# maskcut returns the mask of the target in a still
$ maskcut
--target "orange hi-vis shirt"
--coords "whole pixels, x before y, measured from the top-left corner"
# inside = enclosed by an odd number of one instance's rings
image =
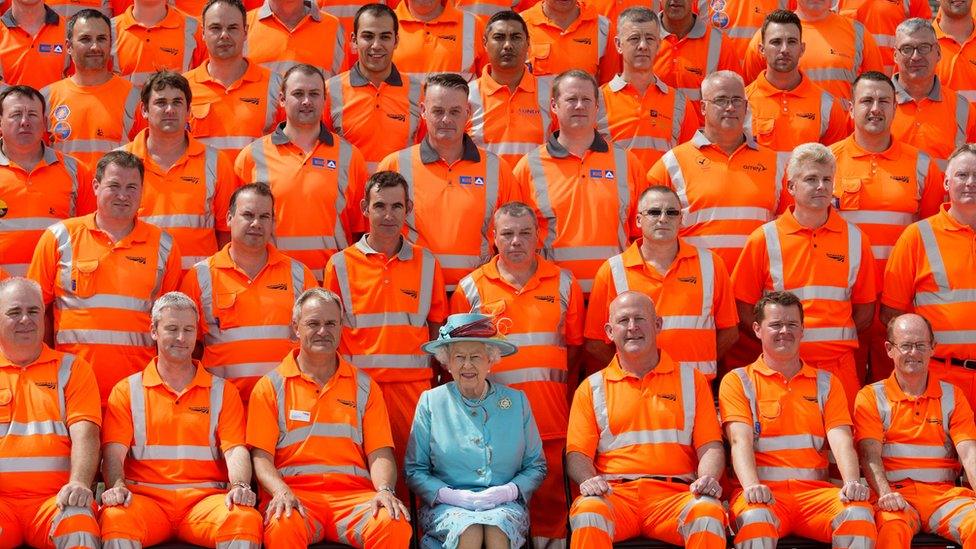
[[[335,374],[320,388],[315,380],[301,372],[296,360],[298,349],[287,354],[279,366],[259,381],[255,388],[249,405],[247,427],[247,443],[249,447],[263,450],[274,456],[274,465],[290,488],[297,490],[313,490],[325,493],[374,489],[369,472],[368,455],[379,449],[393,446],[387,410],[379,387],[368,375],[338,356]]]
[[[114,71],[140,88],[153,73],[161,69],[167,69],[182,73],[187,71],[199,64],[206,55],[206,49],[202,40],[202,28],[197,16],[187,14],[171,6],[167,10],[167,14],[163,20],[152,26],[146,26],[136,20],[133,14],[133,7],[129,6],[125,11],[112,19],[113,29],[112,60]]]
[[[409,239],[433,253],[443,269],[447,292],[453,291],[458,281],[490,258],[489,234],[495,209],[506,203],[523,199],[522,189],[518,186],[508,163],[497,156],[478,148],[466,134],[463,139],[462,158],[450,165],[444,161],[426,139],[420,144],[390,155],[379,164],[378,171],[389,170],[400,172],[409,184],[409,198],[415,206],[407,216],[405,232]]]
[[[658,54],[654,61],[654,74],[668,85],[681,91],[692,103],[695,113],[700,112],[701,86],[705,76],[719,70],[729,70],[741,73],[741,63],[734,50],[731,41],[721,32],[710,25],[705,17],[696,15],[696,19],[688,34],[680,38],[664,29],[662,24],[660,46]]]
[[[896,91],[896,112],[891,132],[894,139],[922,150],[929,154],[939,167],[940,171],[944,171],[948,156],[959,146],[965,143],[976,141],[976,109],[965,96],[942,85],[938,76],[935,77],[933,87],[927,96],[916,102],[905,90],[896,73],[893,78]]]
[[[609,137],[615,146],[631,150],[644,167],[650,167],[667,151],[682,143],[691,139],[698,128],[698,116],[682,91],[669,88],[659,77],[642,95],[619,74],[600,88],[602,99],[599,103],[597,128],[600,133]]]
[[[49,0],[46,4],[60,15],[66,20],[77,13],[84,9],[94,9],[102,13],[108,17],[112,17],[112,0]]]
[[[266,1],[261,7],[247,12],[247,37],[245,53],[249,60],[283,76],[290,67],[300,63],[305,63],[319,68],[327,78],[340,73],[344,69],[346,43],[350,29],[344,29],[339,20],[324,9],[305,2],[306,15],[293,29],[289,29],[272,11],[270,4]]]
[[[621,368],[616,355],[606,368],[591,375],[576,389],[570,413],[566,452],[577,452],[594,459],[595,470],[607,480],[623,480],[655,475],[678,477],[690,482],[697,478],[697,448],[722,439],[711,390],[705,377],[693,368],[676,363],[665,353],[660,353],[658,364],[641,379]]]
[[[851,83],[861,73],[872,70],[883,71],[883,60],[874,39],[860,22],[831,12],[824,19],[814,22],[802,21],[802,35],[806,48],[799,62],[799,68],[810,79],[835,97],[849,101],[851,97]],[[759,53],[758,48],[761,38],[757,31],[746,49],[742,74],[747,82],[754,80],[766,67],[766,61]]]
[[[708,19],[712,26],[722,32],[730,41],[737,57],[742,60],[751,39],[761,28],[766,16],[771,12],[777,9],[787,10],[796,5],[794,0],[700,0],[707,5],[707,13]],[[706,11],[699,9],[698,14]]]
[[[610,31],[611,23],[607,18],[585,5],[580,5],[579,17],[564,30],[547,16],[543,10],[544,2],[539,3],[521,13],[529,30],[529,43],[528,62],[532,73],[537,76],[549,76],[541,81],[546,86],[551,84],[552,77],[571,69],[581,69],[595,76],[602,83],[610,80],[618,69],[617,57]]]
[[[304,291],[318,285],[310,271],[297,260],[287,257],[269,244],[267,263],[253,280],[236,265],[229,252],[232,244],[228,244],[214,255],[196,265],[185,275],[180,289],[198,304],[200,327],[199,336],[204,342],[202,363],[210,373],[229,380],[237,386],[242,398],[246,402],[257,379],[275,368],[281,357],[296,346],[291,325],[293,303]]]
[[[557,131],[549,137],[546,144],[526,155],[515,168],[515,176],[525,194],[525,202],[536,210],[539,223],[539,236],[545,256],[571,272],[576,277],[585,295],[590,292],[596,272],[605,260],[623,251],[638,233],[633,221],[636,217],[638,196],[645,187],[641,176],[642,166],[636,156],[624,149],[611,145],[595,132],[593,142],[582,158],[574,156],[559,143]]]
[[[973,421],[973,412],[962,390],[949,382],[930,374],[925,392],[917,397],[906,396],[893,373],[886,379],[864,387],[858,392],[854,410],[855,441],[872,440],[882,444],[882,461],[887,479],[891,482],[910,480],[921,482],[954,484],[960,473],[961,466],[954,446],[964,441],[976,440],[976,428]]]
[[[205,62],[184,74],[189,82],[192,94],[190,125],[192,135],[206,144],[226,152],[233,158],[248,144],[273,130],[276,124],[283,119],[278,107],[278,97],[281,87],[281,75],[264,68],[255,62],[250,62],[242,78],[227,88],[210,76],[207,69],[209,62]]]
[[[691,140],[668,151],[647,173],[648,185],[664,185],[676,190],[685,211],[680,235],[691,245],[705,247],[718,253],[729,270],[733,268],[749,234],[782,211],[782,198],[787,157],[757,144],[748,135],[740,147],[730,155],[711,143],[700,129]]]
[[[371,378],[379,382],[425,381],[431,379],[430,357],[419,347],[429,339],[428,325],[445,321],[448,307],[442,270],[431,252],[404,239],[396,255],[389,257],[371,248],[364,235],[358,242],[331,257],[322,286],[340,295],[343,303],[343,331],[338,350],[345,361],[370,374]]]
[[[716,330],[737,326],[738,319],[729,273],[725,265],[713,251],[692,246],[680,239],[677,255],[666,273],[660,273],[644,261],[640,249],[642,239],[638,239],[624,252],[611,258],[601,266],[596,276],[588,304],[584,335],[589,339],[611,343],[603,329],[609,318],[610,303],[623,291],[636,291],[648,295],[654,302],[656,314],[662,318],[663,326],[657,337],[658,346],[677,362],[697,369],[709,379],[716,377],[717,365]]]
[[[54,304],[54,339],[58,350],[77,354],[91,364],[95,372],[103,404],[117,381],[142,369],[155,353],[155,346],[150,336],[150,315],[152,303],[161,295],[177,289],[181,275],[179,249],[173,238],[161,229],[137,219],[131,232],[117,242],[96,226],[94,213],[61,221],[46,229],[40,238],[27,275],[40,284],[45,304]]]
[[[91,367],[85,360],[73,355],[53,350],[44,345],[37,359],[25,367],[12,363],[0,353],[0,423],[5,429],[0,441],[0,496],[7,498],[51,497],[70,479],[71,445],[68,428],[79,421],[88,421],[98,425],[102,423],[96,380]]]
[[[895,67],[894,58],[895,31],[898,25],[903,21],[909,18],[921,18],[928,21],[932,19],[932,10],[928,0],[907,0],[878,2],[874,0],[838,0],[838,10],[841,15],[852,17],[863,24],[868,32],[871,33],[879,49],[886,73],[890,74]]]
[[[848,129],[849,115],[840,101],[804,75],[799,85],[791,90],[780,90],[768,82],[765,70],[744,89],[749,105],[746,124],[759,144],[777,151],[791,153],[796,146],[809,142],[818,142],[829,145],[847,137],[850,133]]]
[[[363,76],[357,63],[349,70],[326,81],[326,103],[324,120],[329,128],[357,147],[362,153],[367,163],[368,172],[374,173],[379,162],[388,155],[416,144],[420,125],[420,102],[424,77],[420,75],[409,75],[400,73],[394,64],[390,76],[377,88]]]
[[[129,142],[141,128],[137,127],[140,101],[139,89],[126,79],[114,74],[107,82],[96,86],[79,86],[69,76],[41,90],[46,100],[52,147],[73,156],[94,174],[96,164],[101,156]]]
[[[469,84],[469,101],[473,110],[467,126],[467,133],[478,146],[505,159],[513,168],[522,157],[544,143],[553,124],[550,107],[551,87],[526,70],[514,92],[506,85],[501,85],[493,79],[488,65],[480,77]]]
[[[359,8],[369,3],[369,0],[317,0],[317,5],[323,10],[334,17],[338,18],[346,34],[344,38],[348,38],[353,29],[355,15]],[[260,0],[256,2],[260,5]]]
[[[160,227],[170,233],[179,245],[182,256],[181,266],[184,273],[195,264],[216,253],[218,248],[216,232],[230,232],[227,220],[230,197],[238,185],[231,161],[222,153],[187,134],[188,145],[185,153],[168,169],[164,169],[154,161],[147,148],[148,129],[139,133],[134,140],[121,148],[143,160],[145,171],[141,204],[138,213],[140,219]]]
[[[844,390],[838,378],[829,372],[814,368],[803,362],[799,372],[788,380],[780,373],[770,368],[761,355],[755,362],[747,366],[735,369],[722,379],[719,392],[719,405],[722,424],[734,422],[745,423],[753,428],[755,461],[759,480],[764,483],[798,480],[828,480],[827,433],[833,428],[852,425]]]
[[[568,372],[567,347],[582,345],[584,304],[580,286],[569,271],[537,255],[537,270],[524,286],[516,288],[506,282],[498,271],[498,256],[461,280],[458,291],[451,296],[451,313],[478,312],[508,321],[506,340],[518,346],[519,352],[503,359],[491,368],[490,379],[525,392],[529,398],[542,440],[565,439],[569,416],[567,397]]]
[[[78,211],[80,193],[91,194],[90,181],[83,180],[84,174],[75,159],[44,146],[41,160],[30,171],[26,170],[11,160],[0,150],[0,243],[0,266],[15,276],[25,276],[36,245],[44,229],[61,220],[76,216]]]
[[[765,224],[751,235],[732,274],[733,291],[736,299],[748,304],[754,304],[768,291],[790,291],[801,300],[804,314],[804,331],[800,349],[803,360],[814,363],[831,361],[858,348],[857,332],[852,316],[853,304],[873,303],[877,297],[875,266],[869,240],[854,224],[845,220],[832,208],[825,224],[815,230],[804,227],[795,219],[792,207],[776,220]]]
[[[469,12],[460,10],[449,1],[444,5],[443,12],[433,20],[425,22],[415,18],[408,10],[407,2],[403,1],[395,9],[399,24],[399,42],[393,54],[393,61],[401,72],[414,74],[422,80],[427,73],[451,72],[461,74],[468,82],[477,76],[484,61],[483,32],[484,23],[481,18]]]
[[[976,232],[970,227],[960,223],[948,213],[949,204],[944,204],[938,213],[906,228],[896,243],[887,263],[881,300],[884,305],[898,310],[916,312],[931,322],[937,344],[934,354],[941,359],[956,358],[962,360],[976,360],[976,283],[972,274],[976,271]]]
[[[245,444],[245,411],[237,389],[230,383],[207,372],[197,361],[193,361],[195,375],[183,392],[176,393],[160,378],[155,356],[143,370],[118,383],[113,389],[106,409],[101,445],[119,444],[128,448],[123,471],[125,482],[134,493],[153,494],[159,497],[172,497],[173,489],[226,489],[229,480],[223,452]]]
[[[454,3],[456,7],[464,11],[486,18],[499,11],[512,10],[519,4],[518,0],[456,0]]]
[[[264,181],[269,183],[275,199],[276,243],[279,250],[305,264],[318,280],[322,279],[325,266],[332,254],[347,247],[356,232],[365,232],[365,221],[360,208],[365,183],[368,176],[366,164],[361,153],[347,141],[333,134],[322,126],[314,149],[307,154],[284,134],[284,121],[272,134],[265,136],[249,145],[238,155],[235,165],[237,176],[243,181]]]
[[[890,147],[882,153],[873,153],[860,148],[853,135],[831,147],[836,159],[834,194],[838,213],[846,220],[861,229],[871,242],[872,253],[876,261],[876,280],[880,290],[885,264],[893,246],[905,227],[918,220],[936,214],[945,194],[940,171],[929,155],[911,146],[892,138]]]
[[[976,28],[963,43],[957,42],[953,37],[942,30],[940,24],[941,15],[937,15],[933,23],[938,43],[941,50],[941,58],[936,66],[936,72],[942,84],[960,93],[970,101],[976,101]]]
[[[0,77],[5,85],[28,85],[38,90],[62,78],[70,63],[65,44],[65,20],[49,7],[45,6],[45,19],[44,24],[36,35],[32,36],[19,26],[14,18],[12,10],[8,9],[0,18]]]

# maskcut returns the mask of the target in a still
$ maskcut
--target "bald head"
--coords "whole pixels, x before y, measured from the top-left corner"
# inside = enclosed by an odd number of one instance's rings
[[[0,282],[0,306],[3,306],[8,295],[19,295],[32,298],[43,305],[42,293],[39,284],[33,280],[22,277],[11,277]]]
[[[10,361],[20,365],[28,364],[39,355],[42,347],[44,324],[44,306],[40,287],[36,282],[20,277],[13,277],[0,282],[0,351]]]
[[[617,310],[628,307],[638,307],[645,311],[649,317],[655,315],[655,306],[650,297],[642,293],[634,291],[626,291],[617,295],[611,302],[609,307],[610,317],[613,318],[615,310]]]
[[[924,334],[928,337],[924,341],[932,342],[934,339],[934,334],[929,321],[920,315],[912,313],[908,313],[897,316],[888,323],[886,337],[889,342],[895,342],[903,338],[909,333]]]
[[[615,343],[618,357],[624,363],[636,364],[643,363],[645,359],[652,358],[651,362],[656,363],[657,346],[656,341],[657,334],[661,327],[661,320],[656,315],[653,301],[646,294],[628,291],[618,295],[610,304],[608,322],[605,327],[606,336]]]
[[[888,356],[893,360],[895,376],[902,382],[912,383],[912,380],[922,383],[927,375],[929,362],[934,353],[934,338],[930,323],[923,317],[916,314],[903,314],[891,320],[888,325],[885,346]]]

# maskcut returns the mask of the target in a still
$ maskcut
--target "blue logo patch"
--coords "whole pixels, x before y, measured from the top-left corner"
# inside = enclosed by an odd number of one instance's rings
[[[335,170],[337,166],[337,164],[335,160],[328,160],[326,164],[327,168]]]
[[[41,43],[43,44],[39,44],[38,49],[40,53],[49,53],[52,51],[53,45],[51,44],[45,44]]]
[[[605,173],[604,177],[611,180],[615,179],[615,175],[613,171],[614,170],[606,170]]]
[[[484,179],[481,177],[475,177],[474,180],[474,185],[479,186],[483,186],[484,184]]]
[[[66,105],[60,105],[54,109],[53,114],[55,118],[60,121],[67,119],[70,114],[70,108]]]
[[[473,177],[471,176],[460,176],[459,180],[461,185],[469,185],[473,183]]]
[[[322,158],[317,157],[313,157],[311,160],[314,167],[324,167],[325,165],[325,160]]]
[[[65,140],[72,134],[72,129],[69,123],[65,121],[60,121],[55,124],[52,130],[53,134],[63,140]]]
[[[591,169],[590,172],[590,176],[591,178],[602,179],[603,177],[603,170],[595,169]]]

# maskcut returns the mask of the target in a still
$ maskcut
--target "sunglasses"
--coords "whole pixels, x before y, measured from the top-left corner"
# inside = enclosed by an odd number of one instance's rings
[[[678,217],[681,213],[679,209],[670,208],[666,209],[656,208],[650,208],[639,213],[654,218],[659,218],[662,214],[662,213],[671,218]]]

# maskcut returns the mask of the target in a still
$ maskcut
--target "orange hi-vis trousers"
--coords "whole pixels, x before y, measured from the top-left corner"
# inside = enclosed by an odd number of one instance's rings
[[[300,501],[306,512],[306,518],[294,510],[289,518],[283,514],[277,519],[271,519],[264,529],[264,548],[269,549],[293,549],[324,541],[340,542],[358,548],[373,549],[407,549],[412,533],[411,524],[402,517],[398,520],[393,520],[385,508],[381,508],[375,519],[370,509],[370,501],[376,492],[363,490],[330,491],[327,485],[318,490],[293,489],[293,493]]]
[[[128,486],[134,492],[129,506],[104,507],[101,512],[100,521],[105,549],[118,549],[136,547],[146,547],[172,540],[177,540],[193,544],[231,549],[256,549],[260,547],[263,518],[255,508],[237,505],[229,510],[225,503],[226,491],[214,488],[158,489],[142,486]]]
[[[394,448],[394,455],[398,471],[402,471],[405,463],[405,455],[413,420],[418,402],[422,393],[432,387],[429,380],[422,381],[384,382],[376,381],[382,393],[387,408]],[[395,488],[397,497],[403,501],[409,501],[408,490],[404,480],[404,475],[399,474]]]
[[[564,484],[562,457],[566,447],[566,438],[543,440],[543,450],[547,463],[547,474],[539,488],[533,493],[529,506],[532,541],[532,545],[537,549],[544,549],[549,546],[565,547],[567,512],[567,505]]]
[[[690,492],[687,484],[645,478],[636,480],[611,483],[612,491],[603,497],[581,496],[575,500],[570,511],[570,525],[572,529],[571,548],[581,549],[612,548],[613,542],[643,536],[694,549],[724,549],[726,545],[727,516],[719,500],[709,497],[697,497]]]
[[[56,496],[46,496],[34,498],[17,498],[0,496],[0,549],[11,549],[25,545],[42,549],[93,549],[100,547],[99,536],[99,528],[92,508],[74,507],[67,507],[62,511],[56,506]]]
[[[876,509],[875,515],[878,526],[878,547],[888,549],[910,549],[913,535],[920,531],[935,534],[961,544],[964,549],[976,549],[976,493],[971,489],[944,483],[925,483],[906,480],[891,483],[891,488],[900,493],[913,508],[898,512],[892,512]]]
[[[736,528],[735,549],[774,549],[779,538],[791,533],[825,543],[832,543],[832,548],[854,548],[874,546],[877,536],[873,511],[870,504],[863,502],[845,504],[839,500],[839,488],[825,481],[805,480],[766,482],[772,492],[775,500],[772,505],[747,503],[741,489],[731,494],[731,515]]]

